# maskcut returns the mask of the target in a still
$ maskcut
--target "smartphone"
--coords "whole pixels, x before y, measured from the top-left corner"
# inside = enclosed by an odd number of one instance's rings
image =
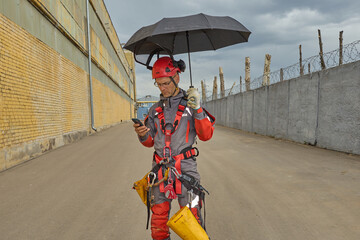
[[[132,121],[137,124],[140,124],[140,126],[143,126],[143,124],[140,120],[136,118],[132,118]]]

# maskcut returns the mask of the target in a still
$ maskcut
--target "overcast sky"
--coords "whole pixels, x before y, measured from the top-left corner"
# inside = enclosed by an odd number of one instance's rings
[[[271,71],[275,71],[281,68],[297,63],[299,58],[299,45],[302,44],[302,55],[303,59],[316,55],[319,51],[317,29],[321,29],[324,53],[337,49],[339,44],[339,32],[343,30],[344,45],[360,39],[360,0],[304,0],[300,1],[294,0],[213,0],[184,0],[178,1],[166,0],[134,0],[130,1],[104,0],[121,43],[126,43],[135,32],[142,27],[153,24],[165,17],[177,17],[202,13],[215,16],[231,16],[240,22],[252,32],[248,42],[235,45],[214,51],[198,52],[191,54],[191,61],[194,86],[200,89],[200,81],[205,80],[207,87],[207,91],[211,91],[214,77],[219,75],[219,65],[223,68],[226,89],[230,88],[234,82],[239,83],[240,76],[245,77],[245,57],[249,56],[251,60],[251,79],[262,76],[265,54],[271,54]],[[136,64],[136,76],[137,98],[143,97],[148,94],[158,96],[160,91],[154,87],[151,72],[142,65]],[[189,72],[185,71],[181,76],[180,88],[187,89],[190,84]],[[187,55],[175,55],[175,60],[182,59],[188,64]]]

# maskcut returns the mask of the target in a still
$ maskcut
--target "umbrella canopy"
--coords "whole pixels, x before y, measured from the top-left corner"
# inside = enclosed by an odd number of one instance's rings
[[[213,50],[243,42],[247,42],[251,32],[235,19],[227,16],[222,17],[216,16],[211,16],[201,13],[195,15],[172,18],[164,18],[153,25],[145,26],[140,29],[129,39],[124,48],[134,52],[135,60],[140,63],[145,65],[150,69],[149,64],[154,54],[167,54],[171,56],[177,54]],[[189,56],[190,76],[191,76],[190,54]]]

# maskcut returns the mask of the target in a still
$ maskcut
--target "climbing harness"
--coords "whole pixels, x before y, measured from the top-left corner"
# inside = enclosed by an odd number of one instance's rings
[[[171,138],[177,129],[180,123],[180,121],[185,110],[187,105],[187,99],[183,98],[180,101],[173,124],[169,123],[165,123],[163,104],[154,110],[158,113],[157,116],[160,122],[160,128],[165,136],[165,145],[163,149],[163,155],[162,159],[155,151],[154,155],[154,159],[156,163],[160,163],[164,164],[173,162],[175,159],[175,167],[181,174],[181,166],[180,161],[185,158],[180,159],[182,154],[176,156],[172,156],[170,144],[171,144]],[[176,194],[181,194],[181,185],[178,179],[176,179],[175,182],[176,189],[175,190]],[[164,176],[160,169],[158,173],[158,178],[160,179]],[[164,185],[163,182],[160,186],[160,192],[164,192]],[[191,152],[187,154],[191,154]]]

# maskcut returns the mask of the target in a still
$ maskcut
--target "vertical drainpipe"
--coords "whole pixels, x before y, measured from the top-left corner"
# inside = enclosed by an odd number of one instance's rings
[[[94,131],[98,131],[97,130],[94,125],[94,116],[93,97],[92,81],[91,66],[92,62],[91,57],[91,50],[90,31],[90,25],[89,6],[89,0],[86,0],[87,21],[87,30],[88,48],[88,55],[89,73],[89,77],[90,93],[90,97],[91,115],[91,127]]]
[[[131,69],[131,73],[133,78],[133,83],[134,99],[133,98],[134,106],[134,112],[131,114],[134,114],[134,118],[137,118],[137,111],[136,106],[137,108],[136,97],[136,80],[134,74],[134,69]]]

